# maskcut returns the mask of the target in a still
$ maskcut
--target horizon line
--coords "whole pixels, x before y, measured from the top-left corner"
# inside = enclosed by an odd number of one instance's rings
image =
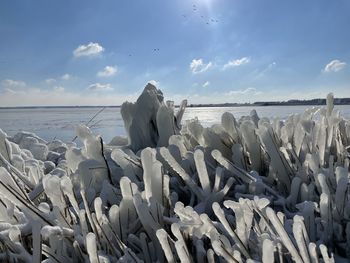
[[[312,99],[302,99],[304,100],[296,99],[291,99],[283,101],[261,101],[249,102],[237,103],[233,102],[215,103],[192,103],[187,105],[187,107],[223,107],[228,106],[226,107],[243,106],[290,106],[311,105],[309,106],[316,105],[325,105],[327,99],[323,98],[314,98]],[[0,106],[0,109],[24,109],[47,108],[119,108],[123,105],[106,105],[108,106],[102,105],[51,105],[53,106],[47,105],[39,105],[31,106],[27,105],[25,106]],[[350,105],[350,98],[345,97],[343,98],[334,98],[334,105]],[[339,103],[339,100],[349,100],[349,102]],[[323,104],[314,104],[315,101],[319,101]],[[175,107],[179,107],[181,105],[175,105]],[[291,103],[289,105],[286,103]]]

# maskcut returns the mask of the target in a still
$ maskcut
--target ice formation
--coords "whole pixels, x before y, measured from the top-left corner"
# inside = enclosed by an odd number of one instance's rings
[[[180,134],[181,124],[181,120],[187,104],[186,100],[182,101],[180,108],[174,117],[174,103],[168,100],[165,105],[162,92],[153,85],[148,83],[144,90],[135,103],[126,102],[121,105],[121,114],[123,118],[125,127],[128,135],[130,148],[135,151],[143,149],[147,147],[155,147],[168,146],[168,142],[170,135]]]
[[[346,262],[350,255],[350,201],[349,178],[350,121],[342,118],[339,111],[333,109],[333,94],[327,96],[327,107],[319,109],[313,108],[284,120],[259,118],[256,112],[237,120],[229,113],[223,114],[221,123],[205,129],[197,119],[186,121],[181,128],[181,119],[186,106],[185,100],[176,114],[173,102],[164,102],[162,93],[149,83],[135,104],[124,103],[121,110],[128,136],[128,142],[117,136],[109,145],[83,125],[76,128],[83,147],[57,140],[48,142],[31,133],[21,132],[12,137],[0,131],[0,262],[181,262],[327,262]]]

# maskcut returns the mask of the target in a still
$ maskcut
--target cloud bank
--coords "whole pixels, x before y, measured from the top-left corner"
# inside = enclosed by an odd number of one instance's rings
[[[9,88],[22,88],[26,86],[26,83],[23,81],[8,79],[6,79],[1,82],[2,86]]]
[[[62,86],[56,86],[52,88],[45,88],[41,89],[35,88],[28,88],[15,90],[9,89],[0,89],[0,103],[1,107],[26,106],[72,106],[76,105],[80,106],[87,105],[93,106],[102,105],[120,105],[125,101],[135,101],[140,93],[133,93],[127,94],[123,92],[118,93],[118,94],[111,92],[106,97],[105,89],[92,91],[88,89],[83,91],[74,91]],[[107,87],[107,91],[112,90]]]

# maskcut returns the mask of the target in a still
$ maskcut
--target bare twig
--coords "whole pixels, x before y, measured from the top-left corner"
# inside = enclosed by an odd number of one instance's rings
[[[88,127],[89,127],[88,125],[103,111],[106,107],[104,107],[98,111],[87,123],[84,124]],[[75,136],[72,140],[73,143],[77,138],[77,136]],[[94,126],[96,124],[95,122]]]

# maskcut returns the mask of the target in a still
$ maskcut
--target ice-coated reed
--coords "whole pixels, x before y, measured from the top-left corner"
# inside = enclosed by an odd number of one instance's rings
[[[327,95],[327,107],[308,109],[303,113],[290,116],[285,120],[260,118],[256,111],[237,120],[230,112],[222,115],[221,123],[204,128],[198,119],[181,122],[187,102],[183,102],[177,112],[172,101],[164,102],[163,94],[155,86],[148,84],[136,103],[124,103],[121,110],[128,136],[127,140],[118,136],[109,143],[104,142],[101,136],[93,134],[86,126],[77,126],[77,135],[83,147],[57,140],[48,142],[31,133],[22,132],[10,137],[0,130],[0,258],[2,262],[225,262],[345,262],[350,256],[350,206],[349,173],[350,123],[334,108],[332,94]]]

